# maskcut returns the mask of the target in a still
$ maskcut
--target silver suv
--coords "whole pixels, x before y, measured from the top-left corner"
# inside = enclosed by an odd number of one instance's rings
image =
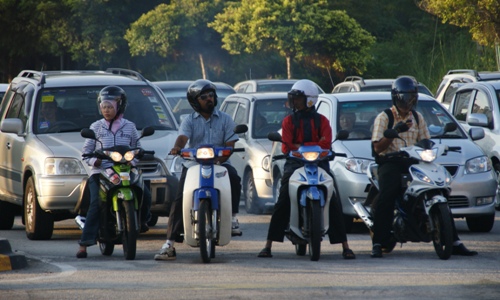
[[[141,140],[143,148],[156,151],[155,160],[141,161],[138,165],[151,189],[153,200],[151,226],[159,215],[166,215],[168,211],[168,200],[176,190],[176,178],[167,173],[170,162],[164,160],[177,135],[177,125],[162,93],[158,92],[152,84],[137,72],[121,69],[109,69],[105,71],[53,71],[49,72],[23,71],[12,81],[0,108],[0,143],[4,148],[0,153],[0,230],[12,229],[15,215],[22,213],[22,218],[28,239],[51,239],[55,221],[73,218],[87,202],[88,192],[84,188],[90,170],[88,166],[82,163],[81,153],[84,140],[80,135],[81,129],[89,127],[91,123],[101,118],[96,103],[98,92],[106,85],[118,85],[127,92],[128,104],[124,117],[136,123],[138,131],[147,126],[153,126],[156,131],[154,135]],[[55,106],[57,119],[52,120],[45,114],[46,106]]]
[[[449,70],[442,80],[436,92],[435,97],[441,104],[448,108],[455,94],[455,91],[461,86],[467,83],[473,82],[484,81],[500,80],[500,72],[491,72],[485,71],[479,72],[475,70],[467,69],[459,69],[455,70]]]

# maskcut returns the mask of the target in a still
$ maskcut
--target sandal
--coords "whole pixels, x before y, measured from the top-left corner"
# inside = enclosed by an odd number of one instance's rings
[[[272,256],[271,252],[271,248],[264,248],[259,252],[258,257],[267,258],[271,258]]]
[[[76,255],[77,258],[87,258],[87,252],[84,250],[79,250]]]
[[[348,249],[343,249],[342,255],[344,259],[355,259],[356,257],[354,253],[351,249],[347,248]]]

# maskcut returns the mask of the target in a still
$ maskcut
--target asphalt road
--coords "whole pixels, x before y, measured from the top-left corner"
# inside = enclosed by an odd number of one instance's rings
[[[453,256],[445,261],[439,259],[435,253],[432,244],[420,243],[406,244],[380,259],[370,258],[371,242],[367,232],[361,223],[355,225],[353,232],[348,235],[350,245],[358,257],[354,260],[341,259],[341,245],[330,245],[327,240],[322,242],[322,255],[318,262],[311,262],[308,256],[296,256],[292,244],[286,240],[273,246],[273,258],[257,258],[257,254],[264,245],[270,216],[240,214],[239,219],[244,236],[233,238],[229,245],[217,248],[216,258],[209,264],[202,264],[198,248],[176,243],[177,261],[153,261],[154,255],[164,242],[167,218],[160,218],[159,224],[140,237],[136,260],[125,261],[119,245],[111,257],[101,256],[98,247],[89,247],[87,260],[75,258],[80,232],[72,220],[57,222],[53,238],[48,241],[30,241],[26,237],[19,217],[13,230],[0,232],[0,238],[7,238],[14,252],[26,256],[29,267],[0,273],[0,299],[239,299],[425,299],[499,299],[500,292],[500,213],[497,212],[495,228],[489,233],[470,233],[464,220],[456,220],[459,235],[469,248],[479,251],[479,255],[474,257]]]

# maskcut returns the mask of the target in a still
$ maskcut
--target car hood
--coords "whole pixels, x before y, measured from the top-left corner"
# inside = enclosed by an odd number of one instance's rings
[[[484,152],[473,142],[467,139],[444,139],[440,140],[436,139],[431,139],[437,144],[442,143],[448,145],[449,147],[460,146],[462,151],[458,152],[448,152],[447,156],[441,156],[435,161],[440,164],[455,164],[463,165],[469,159],[484,155]],[[345,153],[349,159],[349,157],[354,157],[372,159],[371,141],[367,140],[351,141],[337,141],[332,145],[332,149],[336,152]]]
[[[267,139],[258,139],[260,140],[255,140],[255,142],[254,146],[258,147],[258,150],[263,151],[267,154],[270,154],[272,149],[273,142]],[[257,150],[256,148],[255,150]]]
[[[73,132],[69,133],[43,134],[36,137],[47,147],[54,157],[70,157],[81,158],[84,140],[81,136],[79,132]],[[145,150],[154,150],[156,157],[164,159],[166,158],[173,145],[178,134],[177,131],[160,130],[156,130],[154,135],[140,139],[141,145]]]

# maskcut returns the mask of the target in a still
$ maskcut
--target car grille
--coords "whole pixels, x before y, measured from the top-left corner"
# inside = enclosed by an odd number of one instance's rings
[[[451,175],[453,177],[455,176],[458,169],[458,165],[446,165],[444,166]]]
[[[154,161],[147,161],[145,162],[141,162],[136,166],[144,173],[154,173],[158,172],[159,169],[160,171],[160,166],[158,162]]]
[[[469,207],[469,202],[467,197],[463,196],[450,196],[448,200],[448,204],[450,208],[464,208]]]

